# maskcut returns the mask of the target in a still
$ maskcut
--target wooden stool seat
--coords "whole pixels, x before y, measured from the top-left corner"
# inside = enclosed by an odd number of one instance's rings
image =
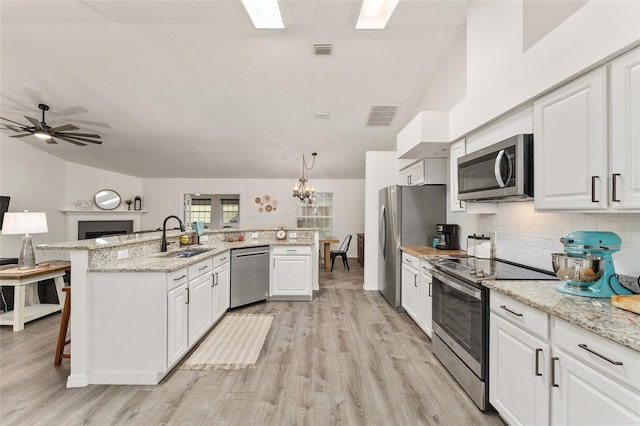
[[[62,358],[70,358],[70,354],[65,354],[64,349],[65,345],[69,344],[71,341],[66,339],[68,327],[70,316],[70,309],[71,287],[63,287],[62,291],[66,293],[65,299],[63,307],[61,320],[55,356],[54,362],[54,366],[60,366],[61,364]]]

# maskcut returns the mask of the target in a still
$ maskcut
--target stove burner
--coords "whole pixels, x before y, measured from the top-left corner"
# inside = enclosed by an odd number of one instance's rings
[[[499,259],[455,258],[450,258],[436,263],[435,267],[442,271],[458,277],[469,282],[478,284],[483,280],[556,280],[557,278],[554,273]]]

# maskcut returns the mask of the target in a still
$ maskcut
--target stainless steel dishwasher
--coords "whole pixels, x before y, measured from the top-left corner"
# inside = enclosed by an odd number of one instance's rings
[[[235,249],[231,250],[230,297],[230,308],[234,308],[259,301],[266,300],[269,292],[269,246],[261,246],[247,248]]]

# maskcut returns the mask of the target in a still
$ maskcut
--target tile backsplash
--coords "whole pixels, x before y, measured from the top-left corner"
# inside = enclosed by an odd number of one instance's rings
[[[613,231],[622,238],[622,249],[613,256],[616,273],[636,277],[640,276],[640,213],[623,213],[619,214],[591,213],[535,212],[533,202],[498,203],[498,214],[481,215],[478,222],[480,233],[496,232],[496,257],[552,271],[551,260],[551,253],[563,251],[563,244],[558,240],[569,231],[584,230]]]

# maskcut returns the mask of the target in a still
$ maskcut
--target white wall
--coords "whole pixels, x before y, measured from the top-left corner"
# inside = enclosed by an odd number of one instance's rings
[[[593,1],[587,3],[523,53],[523,1],[468,1],[467,24],[466,68],[467,76],[467,97],[450,111],[451,139],[455,140],[502,114],[583,71],[597,63],[603,61],[640,40],[640,2],[634,1]],[[443,78],[437,87],[432,85],[424,99],[430,99],[445,88],[456,90],[459,86],[457,73],[451,73],[448,79]],[[442,110],[442,106],[431,103],[434,110]]]
[[[174,214],[182,217],[182,201],[185,193],[240,193],[240,219],[243,228],[259,228],[296,227],[296,199],[292,198],[293,179],[143,179],[143,192],[145,196],[145,209],[150,210],[145,216],[145,226],[149,229],[160,228],[165,217]],[[341,240],[348,234],[352,234],[354,238],[349,251],[349,257],[357,257],[357,248],[354,235],[364,231],[364,217],[360,206],[364,205],[364,180],[358,179],[309,179],[318,192],[332,192],[334,196],[334,235]],[[259,205],[254,202],[257,197],[262,198],[267,195],[278,202],[275,212],[259,212]]]

